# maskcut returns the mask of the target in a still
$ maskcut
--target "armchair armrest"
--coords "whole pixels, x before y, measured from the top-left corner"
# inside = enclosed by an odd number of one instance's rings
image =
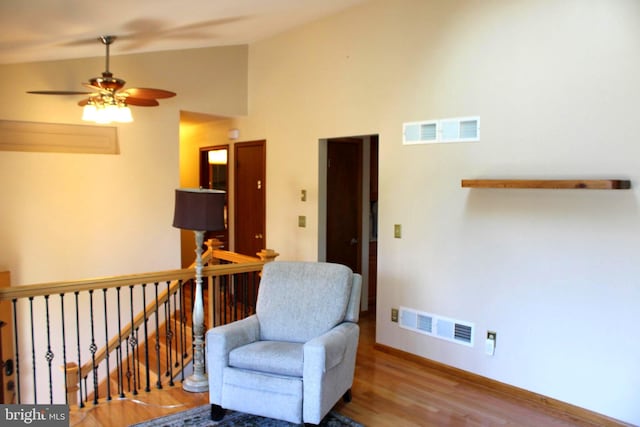
[[[206,352],[207,368],[209,383],[210,403],[220,404],[221,400],[222,377],[224,368],[228,366],[229,358],[229,352],[238,347],[257,341],[260,335],[259,330],[259,324],[256,314],[244,319],[225,325],[210,329],[206,334]]]
[[[359,332],[359,328],[357,324],[349,322],[343,322],[324,334],[311,340],[304,344],[304,368],[305,376],[308,369],[314,373],[319,371],[324,373],[342,362],[349,345],[357,347]]]
[[[326,414],[341,396],[350,389],[353,379],[359,335],[359,327],[356,323],[345,322],[338,325],[326,333],[305,343],[303,347],[304,354],[303,377],[304,398],[303,405],[304,421],[318,424],[324,414]]]

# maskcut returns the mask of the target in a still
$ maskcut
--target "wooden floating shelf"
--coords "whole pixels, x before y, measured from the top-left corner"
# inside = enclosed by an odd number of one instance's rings
[[[515,189],[592,189],[607,190],[630,189],[631,185],[630,180],[603,179],[583,180],[547,180],[525,179],[463,179],[460,184],[464,188],[492,188]]]

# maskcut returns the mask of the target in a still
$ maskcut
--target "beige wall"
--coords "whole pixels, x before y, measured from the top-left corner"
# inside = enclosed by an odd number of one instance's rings
[[[245,115],[247,106],[247,46],[228,47],[112,57],[110,71],[128,81],[127,87],[156,87],[177,91],[177,97],[160,101],[162,106],[154,108],[133,108],[134,123],[118,126],[120,155],[0,152],[0,270],[10,270],[15,285],[177,268],[180,263],[178,231],[172,227],[174,190],[181,184],[179,174],[179,122],[181,110],[196,111],[214,115]],[[24,91],[44,89],[79,90],[81,82],[100,73],[103,68],[103,58],[0,66],[0,89],[6,102],[0,103],[0,119],[42,122],[81,124],[81,109],[76,105],[77,97],[27,95]]]
[[[278,249],[282,259],[317,259],[319,140],[323,138],[380,133],[379,238],[377,328],[378,342],[637,424],[640,420],[636,396],[640,381],[640,345],[634,325],[640,308],[640,268],[634,254],[640,253],[640,224],[637,189],[625,191],[472,190],[460,188],[462,178],[499,177],[579,178],[622,177],[640,183],[640,145],[635,140],[640,81],[640,3],[632,0],[596,1],[563,0],[471,1],[379,0],[305,27],[250,46],[249,77],[250,97],[249,116],[238,123],[246,139],[267,138],[267,246]],[[481,142],[473,144],[402,146],[402,122],[470,115],[481,116]],[[475,323],[475,345],[470,348],[406,331],[390,321],[390,308],[404,306]],[[486,330],[498,331],[498,346],[494,357],[484,355]],[[403,239],[393,239],[393,224],[403,224]],[[300,188],[308,189],[309,201],[302,205],[298,197]],[[299,214],[307,214],[307,228],[296,227]]]

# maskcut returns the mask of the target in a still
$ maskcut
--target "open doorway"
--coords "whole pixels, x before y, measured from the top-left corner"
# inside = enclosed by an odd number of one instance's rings
[[[229,188],[228,158],[229,146],[228,144],[214,146],[200,147],[199,152],[199,187],[202,188],[220,190],[226,193],[224,212],[224,230],[216,231],[209,231],[205,232],[205,240],[214,238],[220,241],[223,249],[228,250],[229,246],[228,225],[229,200],[228,196]]]
[[[320,140],[319,167],[319,226],[318,247],[319,260],[344,264],[363,276],[363,289],[361,309],[375,311],[377,284],[378,157],[378,134],[324,139]]]

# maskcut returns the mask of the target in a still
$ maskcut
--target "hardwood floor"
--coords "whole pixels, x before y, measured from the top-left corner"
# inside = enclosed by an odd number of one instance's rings
[[[347,404],[340,402],[336,407],[337,411],[367,426],[437,427],[450,426],[529,426],[533,427],[550,426],[576,426],[595,425],[568,419],[566,413],[551,414],[535,408],[525,402],[491,393],[485,389],[444,374],[421,363],[375,349],[375,318],[365,315],[360,320],[361,333],[353,391],[353,401]]]
[[[347,404],[341,401],[335,406],[337,411],[369,427],[382,426],[422,427],[465,426],[575,426],[596,425],[572,420],[566,413],[551,414],[535,408],[525,402],[499,395],[428,368],[414,360],[410,360],[375,349],[375,318],[366,314],[360,320],[361,334],[353,392],[353,401]],[[120,427],[208,403],[208,393],[186,393],[178,383],[175,387],[140,394],[135,399],[115,400],[78,411],[71,411],[71,426]]]

